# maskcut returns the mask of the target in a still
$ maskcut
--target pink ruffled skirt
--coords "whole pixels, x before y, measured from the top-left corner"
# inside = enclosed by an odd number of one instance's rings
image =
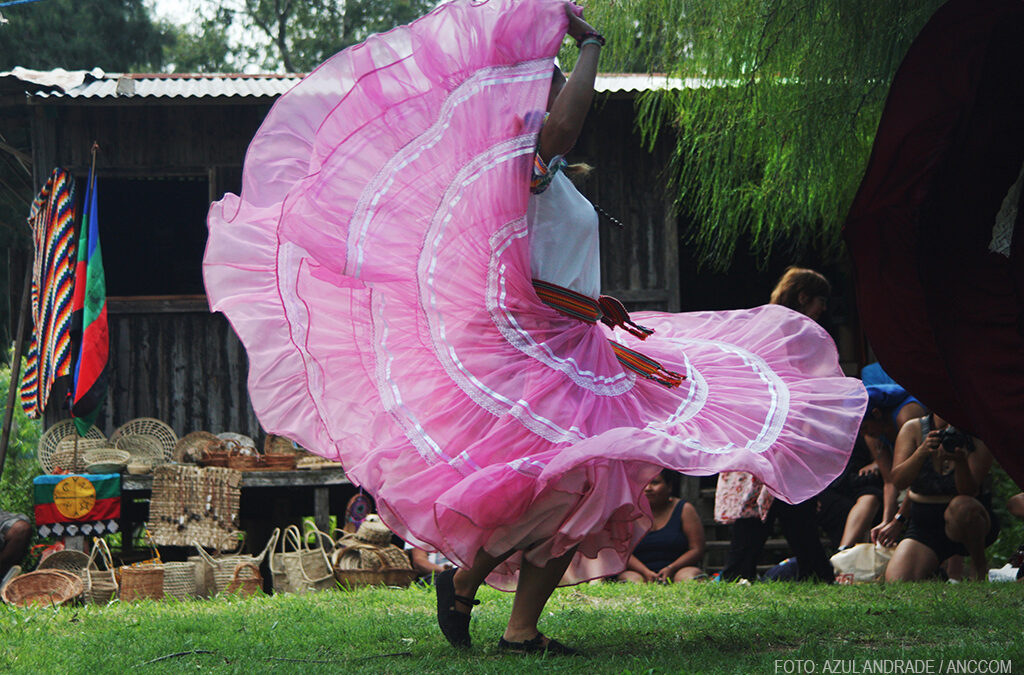
[[[732,469],[751,472],[782,498],[796,502],[814,495],[843,470],[867,401],[862,385],[841,373],[832,340],[816,323],[779,305],[732,312],[638,313],[633,319],[657,332],[646,340],[564,316],[541,302],[531,286],[526,214],[532,156],[566,16],[559,0],[448,3],[417,21],[334,56],[277,102],[247,151],[241,197],[229,194],[211,207],[204,273],[212,310],[225,312],[250,354],[249,395],[263,426],[345,466],[348,476],[374,496],[384,521],[408,542],[437,549],[464,567],[482,549],[494,555],[519,550],[488,579],[499,588],[511,588],[523,556],[537,565],[576,548],[566,583],[617,573],[651,523],[642,487],[662,466],[699,476]],[[608,342],[609,336],[687,376],[681,387],[670,389],[621,368]]]

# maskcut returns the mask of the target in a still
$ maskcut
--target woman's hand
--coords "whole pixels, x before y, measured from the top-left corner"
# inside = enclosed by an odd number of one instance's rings
[[[654,582],[665,584],[671,583],[675,571],[673,570],[671,566],[666,566],[660,570],[655,576]]]
[[[886,547],[894,546],[898,542],[903,530],[903,525],[901,521],[893,519],[885,523],[877,525],[871,529],[870,534],[872,542]]]
[[[933,456],[941,447],[941,435],[939,431],[931,430],[918,447],[915,452],[920,453],[926,456]]]
[[[880,470],[876,462],[873,462],[867,465],[866,465],[859,470],[858,473],[859,476],[868,476],[874,474],[879,474]]]
[[[596,32],[594,28],[582,19],[582,10],[570,2],[566,2],[565,7],[565,11],[569,21],[568,28],[568,35],[577,41],[581,40],[583,35],[588,32]]]

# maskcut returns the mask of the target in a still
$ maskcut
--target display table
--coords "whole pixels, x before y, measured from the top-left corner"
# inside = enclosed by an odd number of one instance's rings
[[[345,503],[359,489],[352,485],[340,468],[282,471],[251,471],[242,473],[240,514],[247,534],[250,548],[259,549],[273,528],[285,526],[304,516],[312,515],[318,528],[324,532],[329,532],[330,524],[329,518],[332,513],[343,514]],[[132,532],[137,524],[147,520],[149,515],[149,503],[153,482],[152,474],[137,475],[123,474],[122,479],[122,531]]]

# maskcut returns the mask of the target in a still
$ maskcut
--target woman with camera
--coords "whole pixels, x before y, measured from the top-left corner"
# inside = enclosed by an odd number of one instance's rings
[[[979,580],[987,579],[986,549],[998,535],[998,522],[991,509],[991,493],[985,483],[993,460],[990,450],[979,440],[955,429],[939,416],[931,414],[906,423],[900,430],[894,450],[892,478],[897,490],[909,488],[904,506],[894,519],[873,531],[873,536],[882,541],[898,536],[899,530],[906,530],[886,569],[886,581],[926,579],[934,575],[942,562],[955,555],[969,555],[971,559],[970,577]]]

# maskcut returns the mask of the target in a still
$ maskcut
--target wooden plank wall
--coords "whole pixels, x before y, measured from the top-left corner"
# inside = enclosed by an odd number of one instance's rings
[[[242,433],[260,441],[260,428],[247,394],[246,383],[248,361],[243,347],[223,315],[204,312],[157,314],[133,313],[110,315],[110,385],[107,402],[102,409],[96,425],[108,435],[126,421],[139,417],[152,417],[168,423],[179,436],[198,430]]]
[[[654,154],[644,150],[639,135],[634,128],[633,97],[615,97],[599,99],[588,118],[587,124],[574,152],[567,158],[571,162],[582,161],[596,167],[581,189],[590,199],[624,224],[621,230],[602,218],[601,223],[602,278],[603,292],[618,297],[632,310],[646,309],[679,312],[678,238],[677,218],[672,214],[663,173],[668,157],[667,146],[661,145]]]

